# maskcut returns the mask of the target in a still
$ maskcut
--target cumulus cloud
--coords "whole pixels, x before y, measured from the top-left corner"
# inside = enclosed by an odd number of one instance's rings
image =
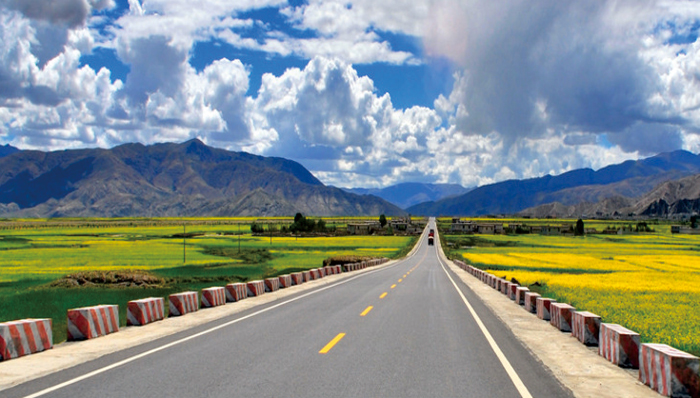
[[[0,0],[0,140],[26,148],[52,149],[91,146],[107,147],[126,142],[182,141],[196,136],[215,146],[298,159],[326,183],[343,186],[382,186],[405,181],[449,182],[475,186],[510,178],[527,178],[585,167],[597,167],[677,148],[700,150],[700,44],[696,36],[700,10],[693,2],[632,1],[567,2],[508,0],[507,4],[476,0],[308,1],[293,7],[283,0],[203,1],[194,6],[186,0],[129,0],[130,10],[112,21],[98,11],[115,6],[111,0],[62,0],[54,3],[31,0]],[[397,50],[383,37],[384,31],[421,38],[428,56],[450,58],[455,69],[453,89],[435,99],[433,107],[395,108],[390,94],[379,94],[371,77],[359,75],[354,65],[380,62],[401,65],[424,62],[423,54]],[[191,64],[196,43],[213,41],[228,42],[233,48],[308,59],[306,67],[289,69],[280,75],[264,74],[259,91],[248,96],[250,65],[223,56],[195,69]],[[124,79],[115,79],[108,68],[96,70],[80,61],[98,47],[109,49],[130,70]],[[266,7],[277,7],[284,26],[255,19],[245,12]]]
[[[429,52],[449,57],[464,68],[468,88],[461,91],[458,100],[469,114],[458,121],[458,127],[466,133],[486,134],[496,130],[508,139],[542,136],[550,128],[597,133],[617,133],[617,137],[638,135],[640,123],[658,124],[681,120],[678,110],[649,106],[663,84],[659,69],[649,61],[644,41],[653,36],[660,17],[683,20],[697,18],[698,12],[681,16],[679,10],[666,10],[666,4],[650,1],[584,2],[538,2],[512,0],[504,4],[478,0],[464,1],[442,0],[433,3],[431,11],[433,24],[424,41]],[[628,150],[639,149],[632,145],[625,145]],[[657,48],[664,43],[655,43]]]

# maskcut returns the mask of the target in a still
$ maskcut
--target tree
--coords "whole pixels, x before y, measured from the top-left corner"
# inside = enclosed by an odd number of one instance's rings
[[[254,222],[251,225],[251,232],[254,233],[263,233],[264,231],[264,227]]]
[[[583,236],[585,232],[584,228],[584,224],[582,220],[582,219],[579,218],[576,223],[575,231],[575,235],[579,236]]]
[[[696,227],[697,229],[697,217],[698,216],[694,215],[690,217],[691,228],[695,229]]]
[[[300,223],[304,218],[304,216],[300,213],[296,213],[295,217],[294,218],[294,223]]]
[[[379,218],[379,222],[381,227],[383,228],[387,223],[387,220],[384,214],[381,214]]]

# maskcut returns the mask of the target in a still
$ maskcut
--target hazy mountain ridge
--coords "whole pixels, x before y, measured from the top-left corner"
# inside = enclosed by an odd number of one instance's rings
[[[664,181],[700,173],[700,156],[684,151],[674,151],[645,159],[608,166],[597,171],[589,169],[574,170],[557,176],[547,176],[523,180],[510,180],[477,188],[461,196],[420,204],[406,209],[409,213],[424,215],[464,215],[513,214],[548,203],[561,202],[563,206],[577,205],[583,202],[594,202],[630,195],[642,195]],[[612,204],[606,203],[602,207],[609,208]]]
[[[312,215],[401,215],[402,210],[377,197],[354,195],[332,187],[326,187],[299,163],[280,158],[270,158],[209,147],[197,139],[180,144],[169,143],[146,146],[139,144],[128,144],[110,149],[88,149],[48,152],[22,151],[0,159],[0,204],[0,211],[9,216],[42,217],[143,216],[219,216],[236,215],[269,216],[292,215],[296,212]]]
[[[439,200],[448,197],[456,196],[468,192],[472,188],[466,188],[457,184],[444,184],[416,183],[411,182],[407,183],[402,183],[382,188],[342,188],[343,190],[357,194],[364,195],[373,195],[379,197],[404,209],[423,202]]]

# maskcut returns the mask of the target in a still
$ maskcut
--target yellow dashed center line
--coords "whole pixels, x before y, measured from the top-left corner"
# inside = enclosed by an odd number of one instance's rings
[[[339,333],[338,335],[319,351],[319,354],[325,354],[329,352],[345,335],[345,333]]]
[[[401,283],[403,279],[399,279],[398,282],[399,283]]]
[[[406,274],[402,276],[404,277],[402,278],[406,278],[407,274]]]
[[[381,294],[379,298],[382,299],[386,297],[388,293],[386,292],[385,292]]]
[[[363,317],[369,313],[373,308],[373,306],[368,306],[360,315],[360,316],[364,316]]]
[[[396,287],[396,284],[393,284],[393,286],[392,284],[390,288],[392,289]]]

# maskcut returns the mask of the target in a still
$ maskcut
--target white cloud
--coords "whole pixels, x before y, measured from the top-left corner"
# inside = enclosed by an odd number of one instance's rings
[[[114,145],[125,142],[181,141],[196,136],[213,145],[300,160],[325,182],[342,186],[381,186],[404,181],[456,182],[471,187],[509,178],[527,178],[585,167],[599,167],[678,147],[699,151],[700,143],[700,41],[675,40],[677,36],[693,34],[693,24],[700,19],[700,8],[693,2],[615,1],[561,3],[509,0],[506,5],[482,0],[390,1],[311,1],[294,8],[282,0],[202,1],[195,6],[183,0],[130,0],[130,11],[115,21],[106,21],[94,11],[114,6],[112,1],[62,0],[63,10],[48,5],[33,10],[31,0],[0,1],[0,140],[26,148],[50,149]],[[360,76],[353,65],[381,62],[399,65],[420,62],[419,55],[395,50],[382,36],[383,31],[423,38],[427,53],[451,58],[457,67],[451,92],[436,98],[433,107],[394,108],[390,94],[379,95],[370,76]],[[278,76],[264,74],[258,95],[249,97],[249,67],[237,60],[219,59],[196,71],[190,64],[195,42],[222,39],[237,48],[311,59],[303,69],[290,69]],[[110,47],[130,69],[125,81],[113,80],[108,69],[93,70],[79,61],[97,47]],[[265,6],[282,7],[281,15],[304,35],[299,37],[240,15]],[[249,37],[255,28],[264,32],[261,37]]]

